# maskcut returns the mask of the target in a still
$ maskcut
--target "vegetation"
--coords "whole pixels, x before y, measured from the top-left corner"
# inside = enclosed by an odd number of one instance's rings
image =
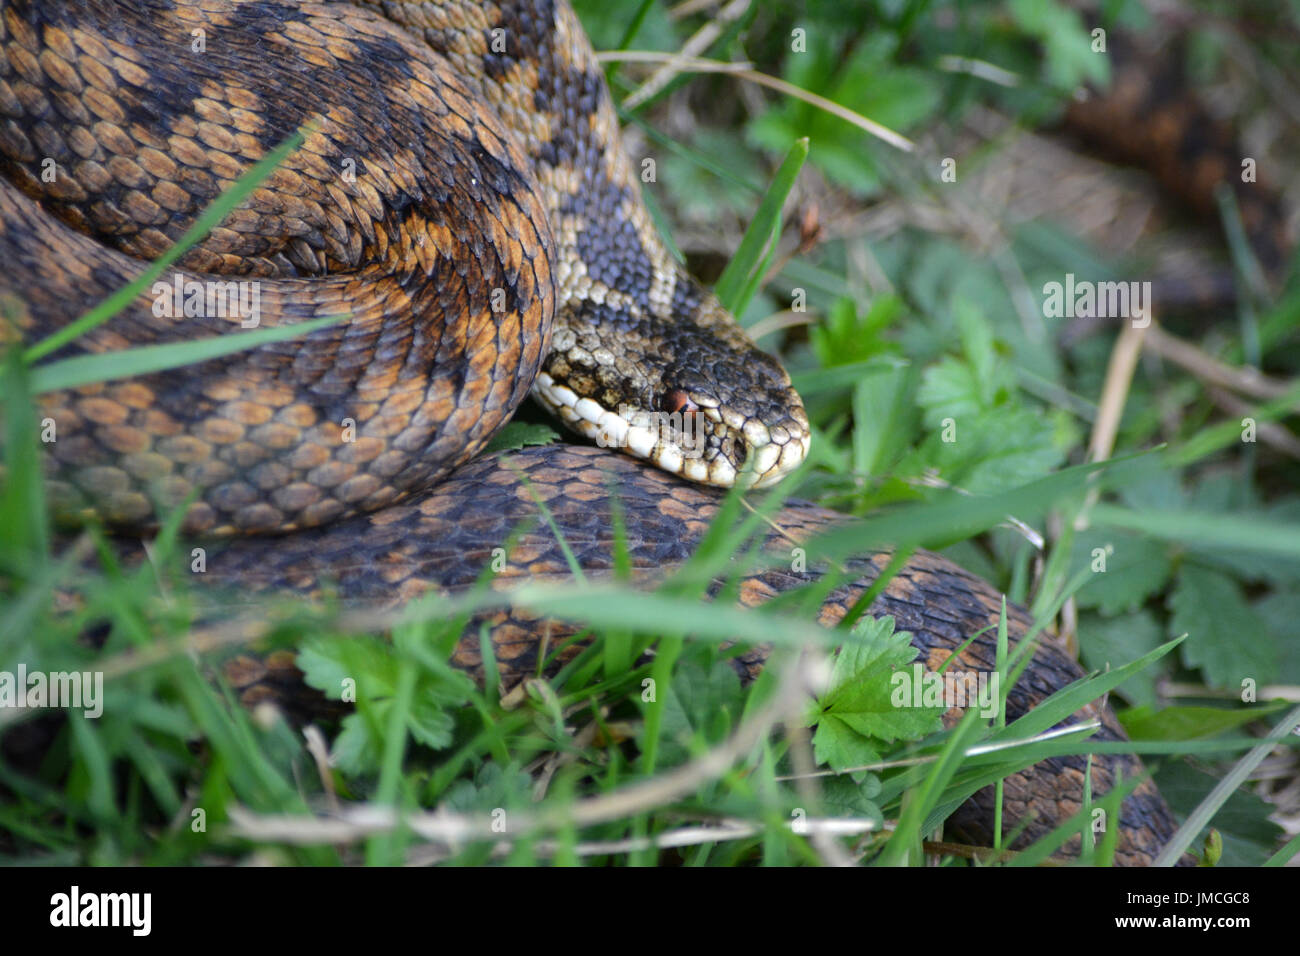
[[[1197,234],[1182,223],[1149,226],[1127,247],[1089,217],[1108,197],[1121,214],[1153,187],[1113,169],[1098,173],[1081,207],[1053,207],[1074,167],[1022,159],[1060,144],[1044,137],[1078,85],[1107,83],[1108,59],[1092,51],[1092,22],[1057,0],[693,3],[593,0],[577,5],[599,51],[651,50],[747,64],[841,108],[761,85],[734,71],[668,73],[655,89],[644,84],[661,64],[610,56],[606,63],[634,152],[656,161],[644,191],[663,228],[765,347],[780,353],[805,399],[815,429],[812,462],[759,506],[765,514],[796,493],[863,519],[819,545],[818,555],[842,557],[867,544],[938,548],[1074,641],[1091,675],[1017,722],[975,715],[944,731],[936,710],[887,708],[889,674],[915,654],[890,619],[861,618],[849,632],[818,628],[811,590],[752,611],[699,599],[715,576],[738,574],[760,521],[732,498],[693,562],[649,594],[622,581],[529,588],[528,604],[588,624],[590,645],[555,675],[502,699],[493,680],[481,689],[447,663],[465,617],[494,594],[418,602],[396,622],[286,602],[259,615],[264,645],[296,649],[309,683],[325,689],[356,679],[356,709],[320,735],[241,706],[213,663],[240,643],[238,627],[207,628],[207,653],[192,653],[196,603],[183,584],[156,573],[180,545],[173,526],[158,535],[151,564],[123,568],[94,527],[72,542],[53,534],[41,487],[35,392],[204,357],[204,342],[170,355],[114,355],[87,370],[12,349],[2,375],[5,470],[0,502],[0,670],[104,671],[104,714],[54,720],[0,707],[0,731],[37,730],[38,750],[0,760],[0,854],[17,863],[170,864],[256,859],[298,864],[415,862],[793,864],[850,858],[879,863],[969,865],[977,854],[923,845],[966,795],[1050,754],[1104,751],[1084,735],[1042,736],[1085,702],[1106,693],[1179,817],[1192,819],[1179,844],[1227,864],[1285,863],[1298,853],[1300,814],[1294,735],[1272,747],[1300,719],[1283,698],[1300,701],[1300,441],[1300,290],[1293,279],[1206,318],[1161,316],[1163,341],[1184,344],[1183,361],[1110,325],[1065,342],[1064,320],[1043,317],[1043,285],[1065,278],[1152,278],[1151,249]],[[1269,31],[1254,31],[1253,5],[1195,3],[1186,68],[1277,156],[1297,156],[1295,124],[1251,76],[1288,90],[1300,82],[1282,40],[1300,30],[1300,7]],[[734,635],[779,646],[764,675],[744,688],[728,662]],[[810,704],[799,695],[809,665],[800,648],[842,643],[825,692]],[[499,446],[551,440],[545,416],[526,409],[499,439]],[[1096,18],[1112,30],[1151,28],[1139,3],[1121,0]],[[1035,864],[1091,821],[1089,810],[1009,864]],[[1250,275],[1251,249],[1238,238],[1220,260]],[[1109,863],[1113,832],[1087,851],[1086,863]],[[1008,680],[1022,662],[1009,648],[1001,671]],[[1225,206],[1227,235],[1244,233]]]

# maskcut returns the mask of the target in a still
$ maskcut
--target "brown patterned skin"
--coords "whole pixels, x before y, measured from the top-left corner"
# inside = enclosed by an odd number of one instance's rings
[[[139,274],[254,162],[306,123],[318,128],[249,199],[163,277],[165,289],[189,282],[255,281],[260,327],[347,313],[351,319],[304,338],[173,371],[55,394],[41,408],[59,429],[50,453],[52,493],[66,513],[94,513],[123,528],[157,523],[158,514],[196,492],[185,527],[208,533],[291,530],[382,507],[434,482],[478,452],[542,374],[593,409],[659,412],[669,395],[685,394],[703,411],[705,454],[677,465],[723,485],[750,459],[772,480],[794,467],[807,451],[807,418],[783,368],[753,345],[716,300],[672,261],[652,228],[595,58],[568,5],[525,0],[490,8],[462,1],[360,5],[224,0],[4,0],[0,13],[0,255],[8,265],[0,293],[21,304],[22,334],[31,341],[62,327]],[[190,339],[239,329],[247,314],[159,315],[153,286],[118,317],[66,348],[66,355]],[[538,395],[581,431],[589,431],[548,389]]]
[[[307,337],[186,368],[49,395],[41,408],[59,427],[48,457],[52,493],[73,513],[92,511],[119,527],[146,527],[192,491],[188,532],[295,531],[277,538],[235,535],[210,559],[206,584],[315,593],[329,581],[346,599],[399,603],[429,591],[465,588],[533,505],[516,472],[495,459],[460,466],[478,452],[540,373],[599,403],[661,410],[666,396],[684,395],[711,417],[709,480],[734,474],[746,455],[776,448],[774,469],[807,442],[807,419],[779,364],[753,347],[715,299],[667,258],[644,210],[599,68],[567,4],[528,0],[483,7],[464,2],[322,4],[220,0],[2,0],[0,32],[0,303],[15,311],[29,341],[62,327],[144,269],[247,167],[308,120],[315,124],[301,149],[180,263],[181,280],[257,279],[264,327],[347,311],[349,320]],[[590,575],[611,567],[607,472],[619,478],[636,567],[657,574],[686,558],[717,508],[718,494],[602,450],[555,446],[513,454]],[[918,555],[879,597],[872,613],[893,614],[933,665],[994,616],[998,598],[990,587],[934,555]],[[97,352],[235,330],[241,316],[158,316],[148,295],[62,353]],[[1081,759],[1050,760],[1008,781],[1007,822],[1036,813],[1025,837],[1041,835],[1078,807]],[[1125,804],[1119,862],[1145,863],[1173,829],[1166,808],[1148,783]],[[545,624],[516,609],[489,618],[497,658],[508,682],[532,671]],[[1064,652],[1045,646],[1012,696],[1013,717],[1081,673]],[[551,535],[532,531],[517,542],[499,582],[567,574]],[[874,576],[881,558],[870,554],[851,566],[863,577],[831,594],[821,617],[833,624]],[[741,599],[755,604],[808,578],[774,569],[746,579]],[[788,508],[779,521],[798,539],[837,519],[806,504]],[[1117,770],[1131,778],[1141,765],[1125,757],[1096,760],[1093,792],[1104,794]],[[988,836],[986,794],[953,817],[976,840]],[[240,683],[286,676],[285,660],[250,664]],[[986,638],[965,652],[964,666],[988,669],[991,648]],[[476,637],[456,650],[456,664],[478,669]],[[749,675],[764,662],[761,649],[741,660]],[[354,159],[354,179],[337,174]],[[1026,626],[1015,610],[1013,638]]]
[[[146,524],[194,490],[201,493],[186,521],[192,531],[289,529],[380,506],[436,480],[477,452],[522,400],[548,346],[558,294],[547,211],[515,138],[450,68],[395,26],[344,7],[320,16],[285,4],[160,3],[5,3],[0,11],[5,47],[0,155],[6,182],[0,198],[0,249],[8,266],[2,286],[26,306],[29,339],[59,329],[136,275],[185,231],[197,214],[255,161],[310,119],[321,124],[252,197],[182,261],[181,281],[206,281],[210,272],[257,277],[261,327],[350,312],[352,320],[305,338],[175,371],[55,394],[41,406],[59,430],[50,450],[52,490],[64,507],[93,509],[117,525]],[[241,316],[157,316],[150,294],[67,350],[96,352],[240,329]],[[332,105],[321,94],[341,84],[373,93]],[[206,31],[205,52],[193,51],[191,29]],[[346,159],[356,161],[355,182],[340,174]],[[505,289],[503,310],[491,308],[494,289]],[[47,182],[39,175],[47,158],[57,173]],[[350,419],[356,441],[343,440]]]
[[[319,597],[323,590],[346,601],[395,606],[430,592],[449,594],[471,588],[514,532],[518,534],[502,569],[488,575],[495,589],[519,580],[568,579],[567,565],[552,531],[540,516],[533,494],[544,503],[589,580],[613,569],[611,487],[623,511],[630,559],[639,575],[662,576],[688,558],[717,513],[722,494],[598,449],[553,445],[479,459],[427,493],[378,513],[285,537],[272,562],[254,540],[242,539],[209,556],[204,585],[237,588],[240,594],[289,590]],[[960,670],[992,672],[996,661],[996,624],[1002,598],[990,585],[938,555],[922,551],[914,556],[878,597],[870,613],[895,617],[897,629],[910,631],[927,667],[939,667],[973,633],[988,628],[959,658]],[[539,633],[548,633],[552,645],[580,630],[571,622],[545,620],[523,609],[511,608],[471,619],[452,660],[481,678],[480,623],[487,622],[504,688],[538,672]],[[1044,835],[1080,809],[1086,757],[1051,758],[1005,780],[1005,820],[1033,819],[1018,846]],[[1158,791],[1148,780],[1124,801],[1116,863],[1146,866],[1172,834],[1174,823]],[[1013,720],[1055,691],[1084,675],[1078,663],[1048,638],[1008,697],[1008,719]],[[811,504],[791,504],[778,514],[764,544],[788,557],[790,549],[845,518]],[[833,590],[821,609],[820,622],[833,627],[889,561],[887,552],[868,552],[848,563],[850,582]],[[289,666],[283,656],[269,666],[242,656],[229,674],[249,702],[284,697]],[[738,595],[750,607],[818,577],[815,550],[807,555],[807,573],[776,567],[745,576]],[[992,788],[972,797],[948,822],[953,831],[982,846],[991,843]],[[1144,773],[1140,761],[1129,756],[1095,755],[1091,774],[1094,799],[1110,789],[1118,772],[1130,780]],[[1123,732],[1108,708],[1091,704],[1073,719],[1100,717],[1104,724],[1094,740],[1124,740]],[[745,678],[754,677],[768,653],[758,647],[735,660]],[[1008,625],[1012,647],[1032,621],[1022,609],[1010,605]],[[557,664],[579,652],[575,646]]]

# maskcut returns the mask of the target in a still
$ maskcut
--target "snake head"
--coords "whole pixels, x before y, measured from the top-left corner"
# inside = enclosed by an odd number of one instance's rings
[[[690,481],[727,488],[737,485],[761,488],[773,485],[804,461],[809,447],[810,429],[802,403],[778,361],[756,347],[726,313],[724,321],[702,324],[698,321],[645,328],[639,333],[623,328],[616,337],[603,335],[599,328],[556,330],[550,352],[533,386],[533,395],[573,430],[605,447],[616,447]]]

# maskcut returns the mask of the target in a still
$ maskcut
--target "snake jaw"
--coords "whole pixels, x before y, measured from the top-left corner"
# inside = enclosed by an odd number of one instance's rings
[[[725,488],[736,486],[758,489],[771,487],[795,469],[805,458],[811,443],[806,414],[795,397],[789,417],[781,424],[771,427],[718,404],[715,398],[678,389],[669,390],[657,409],[624,405],[612,411],[591,398],[582,397],[544,370],[535,379],[532,391],[535,398],[574,431],[604,447],[619,448],[664,470],[696,483]]]

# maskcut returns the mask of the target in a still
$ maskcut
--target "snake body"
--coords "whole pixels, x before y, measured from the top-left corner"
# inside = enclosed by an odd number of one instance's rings
[[[541,500],[587,575],[612,568],[611,493],[624,502],[629,552],[636,569],[663,572],[687,558],[718,508],[721,486],[775,483],[808,451],[808,419],[780,364],[752,345],[715,298],[672,261],[653,230],[593,51],[564,1],[291,3],[272,0],[4,0],[0,5],[0,253],[5,263],[0,299],[30,342],[58,330],[135,277],[185,233],[202,209],[293,131],[305,129],[305,143],[167,275],[179,288],[234,279],[256,283],[262,327],[345,313],[346,319],[304,337],[174,370],[45,395],[41,410],[59,429],[46,458],[51,494],[69,519],[94,514],[120,530],[146,529],[190,495],[184,530],[230,538],[210,564],[211,579],[246,591],[335,589],[345,599],[396,604],[428,592],[464,590]],[[882,592],[871,612],[893,614],[934,667],[994,619],[1000,600],[993,588],[937,556],[920,553]],[[59,357],[234,332],[246,315],[160,315],[158,294],[143,294],[114,319],[64,347]],[[1031,820],[1023,839],[1043,834],[1081,806],[1085,760],[1059,757],[1008,780],[1008,818]],[[655,467],[600,449],[548,446],[471,462],[529,391],[579,433],[612,441]],[[506,683],[535,671],[543,626],[556,636],[576,629],[510,609],[472,623],[454,658],[461,667],[479,668],[479,624],[486,623]],[[1147,863],[1173,830],[1168,811],[1149,782],[1124,801],[1118,861]],[[515,539],[498,583],[568,574],[550,527]],[[1049,641],[1011,695],[1013,718],[1082,672]],[[783,510],[768,545],[787,549],[841,517],[807,504]],[[821,611],[834,624],[873,580],[883,556],[862,555]],[[764,570],[743,579],[741,601],[755,605],[817,574]],[[1133,757],[1094,759],[1092,793],[1142,772]],[[988,793],[952,818],[974,839],[989,838]],[[645,427],[645,415],[683,415],[703,438],[687,449],[676,432]],[[987,672],[994,663],[987,633],[963,652],[964,665]],[[737,659],[748,677],[767,656],[761,648]],[[1090,707],[1104,722],[1103,737],[1123,737],[1109,713]],[[1011,640],[1024,634],[1027,617],[1012,611]]]

